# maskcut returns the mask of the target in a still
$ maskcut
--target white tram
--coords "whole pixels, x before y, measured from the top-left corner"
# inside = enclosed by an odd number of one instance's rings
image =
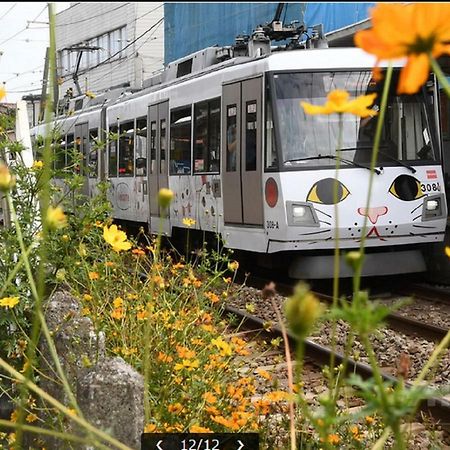
[[[358,48],[324,48],[271,52],[269,47],[255,45],[247,48],[247,56],[233,56],[233,48],[211,47],[171,63],[162,74],[147,81],[142,90],[118,95],[104,94],[94,99],[74,98],[75,110],[72,116],[57,117],[67,150],[76,143],[83,155],[86,175],[85,193],[91,197],[99,180],[110,181],[109,197],[117,220],[148,224],[149,230],[157,234],[161,227],[168,236],[186,227],[182,219],[190,218],[196,221],[191,228],[220,235],[227,247],[253,252],[257,261],[271,256],[274,263],[287,268],[293,278],[327,278],[333,275],[333,253],[337,225],[341,250],[359,248],[364,218],[368,219],[364,276],[425,271],[422,249],[444,239],[447,211],[441,164],[441,139],[439,134],[438,93],[433,77],[417,95],[396,95],[397,68],[388,102],[379,157],[374,176],[370,207],[366,208],[370,173],[369,169],[376,119],[367,124],[356,116],[344,114],[339,173],[335,171],[339,128],[337,115],[306,116],[299,102],[324,104],[328,93],[335,89],[345,89],[354,97],[376,91],[381,99],[381,87],[372,80],[373,58]],[[168,216],[162,218],[157,199],[158,190],[168,186],[175,194]],[[108,137],[112,131],[118,138],[109,139],[106,152],[98,151],[92,145],[93,139]],[[337,212],[333,199],[333,186],[336,175],[339,181]],[[351,276],[350,268],[341,263],[341,276]],[[32,130],[32,135],[44,134],[44,124]],[[60,167],[68,162],[55,157],[55,166]]]

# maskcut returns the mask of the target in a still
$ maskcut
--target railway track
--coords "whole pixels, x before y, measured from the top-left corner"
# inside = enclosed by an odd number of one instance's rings
[[[222,312],[225,315],[231,314],[236,317],[245,329],[258,331],[265,334],[271,338],[278,337],[283,337],[283,333],[282,328],[278,325],[272,324],[269,331],[265,320],[252,314],[250,314],[236,307],[227,305]],[[444,430],[450,433],[450,402],[441,398],[434,398],[420,402],[419,410],[431,416],[434,420],[438,421]],[[331,356],[333,353],[336,366],[344,362],[344,356],[338,352],[334,352],[326,347],[306,338],[304,342],[305,348],[305,356],[320,366],[329,365]],[[347,363],[347,373],[355,373],[366,379],[373,376],[372,368],[368,365],[348,358]],[[287,330],[287,336],[290,348],[294,348],[298,341],[296,337]],[[398,379],[387,374],[383,374],[383,379],[394,384],[398,383]],[[408,387],[412,385],[407,383]]]

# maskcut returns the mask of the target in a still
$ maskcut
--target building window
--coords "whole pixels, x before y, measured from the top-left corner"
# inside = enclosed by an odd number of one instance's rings
[[[170,175],[181,174],[191,174],[191,107],[189,106],[171,112],[170,145]]]
[[[211,172],[219,172],[220,161],[219,157],[220,153],[220,99],[215,99],[210,101],[199,103],[195,105],[194,138],[194,173]]]

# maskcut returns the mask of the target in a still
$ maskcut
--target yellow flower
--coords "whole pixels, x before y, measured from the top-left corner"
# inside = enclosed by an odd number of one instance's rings
[[[375,420],[372,416],[366,416],[365,419],[367,425],[373,424]]]
[[[116,297],[113,302],[113,306],[116,308],[118,308],[122,306],[123,304],[123,299],[120,297]]]
[[[182,223],[186,226],[190,228],[191,227],[195,225],[196,223],[195,219],[191,218],[183,218]]]
[[[32,165],[32,169],[34,170],[38,170],[42,169],[44,165],[43,161],[37,160],[38,161],[34,161]]]
[[[0,306],[11,309],[19,303],[19,297],[5,297],[1,299],[0,300]]]
[[[5,192],[9,190],[14,184],[15,180],[13,176],[11,174],[7,166],[2,162],[0,162],[0,190]]]
[[[189,432],[192,433],[212,433],[212,432],[209,428],[205,428],[194,424],[189,428]]]
[[[111,317],[117,320],[119,320],[123,318],[124,316],[124,312],[123,308],[115,308],[111,314]]]
[[[327,96],[327,102],[322,106],[310,104],[306,102],[301,102],[301,105],[304,109],[305,113],[309,115],[324,114],[328,115],[329,114],[337,113],[341,114],[346,113],[353,114],[362,117],[374,116],[378,113],[372,109],[368,109],[372,104],[377,94],[372,94],[360,96],[352,100],[348,100],[350,95],[347,91],[338,89],[330,92]]]
[[[145,320],[148,316],[148,312],[146,311],[141,311],[137,313],[136,316],[138,320]]]
[[[203,397],[207,403],[208,403],[212,404],[217,402],[217,397],[215,396],[210,392],[205,392],[203,395]]]
[[[26,421],[29,423],[35,422],[37,420],[37,416],[35,414],[31,413],[26,416]]]
[[[331,445],[338,444],[340,441],[340,437],[336,434],[329,434],[327,438],[328,443],[333,444]]]
[[[147,433],[152,433],[156,431],[157,427],[155,424],[149,423],[144,428],[144,432]]]
[[[3,99],[6,95],[6,90],[4,86],[5,85],[1,86],[0,87],[0,100]]]
[[[163,208],[167,208],[170,204],[173,198],[174,194],[172,190],[166,188],[162,188],[161,190],[160,188],[158,195],[158,199],[159,205]]]
[[[219,302],[220,299],[219,298],[215,293],[209,291],[204,294],[213,304]]]
[[[407,56],[407,62],[401,73],[397,93],[414,94],[425,83],[428,77],[430,68],[429,57],[437,58],[444,54],[450,54],[450,47],[447,43],[450,39],[450,3],[378,3],[371,11],[372,29],[360,31],[354,36],[355,45],[376,56],[378,60],[395,59]]]
[[[223,341],[221,337],[217,338],[219,339],[212,339],[211,342],[214,346],[215,344],[220,351],[221,349],[221,355],[224,356],[231,356],[232,354],[232,349],[230,345],[227,342]]]
[[[89,279],[92,280],[98,280],[99,278],[99,274],[96,272],[89,272],[88,275]]]
[[[59,207],[59,206],[55,208],[51,206],[47,209],[46,218],[47,223],[50,229],[57,229],[65,227],[67,224],[67,218],[63,211],[61,207]]]
[[[448,246],[445,247],[445,252],[448,257],[450,258],[450,247]]]
[[[182,411],[183,407],[180,403],[174,403],[176,404],[171,404],[168,406],[168,410],[169,412],[178,413]]]
[[[129,250],[131,247],[131,243],[127,241],[127,236],[125,232],[118,230],[117,225],[111,225],[110,227],[104,226],[103,231],[104,229],[103,236],[106,242],[111,245],[116,252],[119,252],[123,250]]]
[[[261,369],[257,369],[256,372],[257,373],[264,378],[270,381],[272,379],[272,375],[268,372],[265,370]]]
[[[83,297],[84,300],[86,301],[90,301],[94,298],[89,294],[84,294]]]
[[[228,269],[233,272],[237,271],[237,270],[239,266],[239,262],[237,261],[233,261],[228,263]]]

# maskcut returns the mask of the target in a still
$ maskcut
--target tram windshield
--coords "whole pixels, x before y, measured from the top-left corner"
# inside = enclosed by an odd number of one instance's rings
[[[334,166],[339,137],[339,121],[342,120],[342,142],[340,146],[342,159],[356,166],[366,166],[370,164],[375,133],[378,116],[363,118],[350,114],[343,114],[340,119],[339,114],[323,115],[306,115],[300,103],[302,101],[316,105],[325,105],[328,92],[337,89],[346,90],[350,95],[349,100],[372,93],[378,94],[371,108],[378,111],[382,96],[383,82],[377,83],[373,80],[371,71],[358,71],[344,72],[333,72],[297,73],[283,73],[273,74],[273,85],[272,102],[269,106],[268,115],[274,123],[275,136],[268,136],[267,142],[276,136],[279,157],[284,168],[298,168],[306,166]],[[377,163],[385,166],[435,161],[439,155],[435,133],[433,105],[433,84],[431,80],[415,95],[397,95],[396,90],[399,72],[394,70],[385,116]],[[276,164],[275,146],[270,144],[272,155],[266,154],[266,167]]]

